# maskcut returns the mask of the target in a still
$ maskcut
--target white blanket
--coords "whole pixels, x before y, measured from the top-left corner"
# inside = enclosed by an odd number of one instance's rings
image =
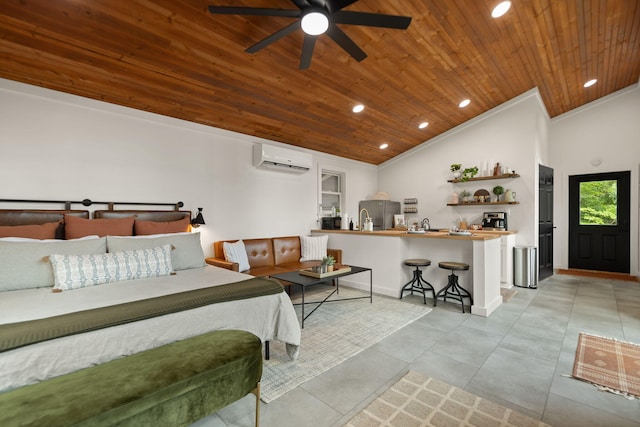
[[[300,327],[294,308],[285,292],[278,294],[215,304],[127,324],[43,342],[9,351],[0,353],[0,392],[47,379],[210,331],[221,329],[242,329],[253,333],[264,341],[276,340],[286,343],[291,349],[290,354],[295,354],[300,342]],[[196,289],[241,281],[253,277],[243,274],[211,266],[180,271],[174,276],[119,282],[58,293],[52,293],[50,288],[32,289],[0,293],[0,324],[11,323],[47,317]]]

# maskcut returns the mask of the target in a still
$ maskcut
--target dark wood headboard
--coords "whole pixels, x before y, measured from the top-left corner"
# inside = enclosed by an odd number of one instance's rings
[[[83,210],[34,210],[12,209],[0,209],[0,226],[31,225],[55,222],[63,220],[66,213],[74,216],[89,219],[89,211]],[[64,239],[64,226],[62,222],[56,231],[56,239]]]

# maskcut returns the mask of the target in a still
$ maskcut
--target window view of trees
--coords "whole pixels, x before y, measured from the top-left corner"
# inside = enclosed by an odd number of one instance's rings
[[[604,181],[580,182],[580,225],[617,225],[617,180],[606,180]]]

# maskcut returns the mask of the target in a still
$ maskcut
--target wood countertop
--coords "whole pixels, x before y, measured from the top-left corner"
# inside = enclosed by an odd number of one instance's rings
[[[415,234],[409,233],[405,230],[362,231],[350,230],[320,230],[316,229],[311,231],[314,233],[339,234],[345,234],[371,236],[402,237],[403,238],[420,238],[418,239],[430,238],[460,240],[490,240],[500,238],[501,235],[510,234],[514,234],[517,232],[511,231],[468,230],[473,234],[470,236],[463,236],[449,235],[449,230],[434,230],[423,234],[417,233]]]

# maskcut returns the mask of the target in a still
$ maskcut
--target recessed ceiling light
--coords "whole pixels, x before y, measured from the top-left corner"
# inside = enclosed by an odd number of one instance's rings
[[[504,1],[500,3],[492,10],[491,16],[494,18],[498,18],[502,16],[510,9],[511,3],[510,1]]]
[[[304,15],[301,20],[301,25],[302,29],[306,34],[311,35],[320,35],[327,31],[329,24],[328,16],[324,12],[320,10],[313,9]]]
[[[356,105],[352,108],[352,110],[355,114],[356,113],[362,112],[364,109],[365,108],[364,105],[360,104]]]
[[[463,108],[469,105],[471,101],[468,99],[464,99],[466,100],[461,101],[459,105],[460,108]]]
[[[381,144],[379,148],[382,149],[386,149],[388,146],[388,144],[386,143],[382,143],[384,144]]]
[[[430,124],[427,122],[423,122],[421,123],[420,123],[418,127],[420,128],[418,129],[423,129],[427,127]]]
[[[583,85],[586,89],[587,88],[597,83],[597,79],[592,79],[588,81]]]

